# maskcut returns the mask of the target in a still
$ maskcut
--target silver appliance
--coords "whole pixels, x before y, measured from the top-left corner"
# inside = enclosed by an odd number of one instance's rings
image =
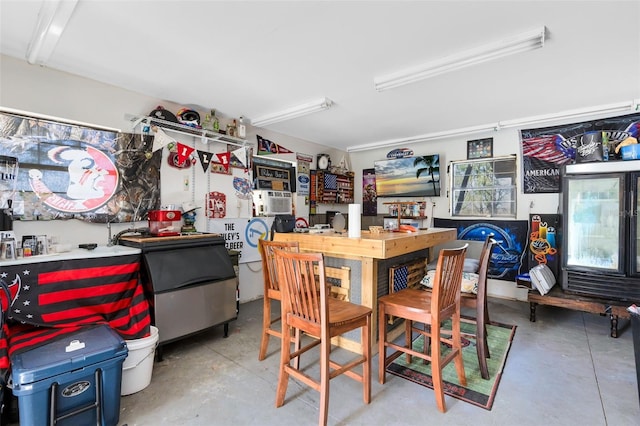
[[[230,321],[237,318],[236,294],[238,283],[233,264],[222,237],[216,234],[202,234],[168,237],[122,237],[118,243],[127,246],[136,247],[142,250],[143,265],[141,275],[151,306],[152,321],[159,331],[159,346],[218,325],[224,324],[224,336],[228,337],[228,326]]]

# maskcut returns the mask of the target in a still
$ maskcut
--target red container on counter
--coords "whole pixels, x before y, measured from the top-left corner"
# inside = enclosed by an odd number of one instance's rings
[[[171,236],[180,235],[182,214],[180,210],[151,210],[148,214],[150,234],[158,236]]]

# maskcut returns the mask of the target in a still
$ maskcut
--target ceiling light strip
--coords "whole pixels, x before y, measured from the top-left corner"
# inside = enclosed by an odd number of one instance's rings
[[[354,152],[371,150],[381,148],[389,148],[401,145],[444,139],[451,137],[461,136],[499,130],[505,128],[520,127],[562,120],[577,119],[591,117],[595,115],[604,114],[631,112],[635,112],[640,110],[640,99],[634,99],[633,101],[623,102],[565,111],[557,113],[535,116],[511,120],[506,120],[494,123],[426,134],[404,138],[381,141],[367,144],[352,146],[346,148],[346,152]]]
[[[545,39],[545,26],[538,29],[520,34],[513,37],[447,56],[428,63],[374,79],[374,86],[377,91],[382,91],[391,89],[456,70],[518,53],[543,47]]]
[[[259,127],[267,126],[276,123],[296,118],[328,109],[333,105],[333,101],[325,97],[320,99],[294,107],[275,113],[256,118],[250,123],[254,126]]]
[[[635,110],[636,106],[635,101],[625,102],[610,104],[600,106],[569,110],[557,113],[534,116],[519,119],[499,121],[498,126],[500,128],[520,127],[555,121],[582,118],[600,114],[620,112],[629,112]]]
[[[453,137],[479,133],[496,130],[497,123],[493,124],[488,124],[457,129],[414,136],[406,138],[388,140],[367,144],[347,147],[347,152],[351,152],[364,151],[379,148],[390,147],[403,144],[417,143],[448,138]]]
[[[36,25],[27,49],[26,56],[28,63],[44,65],[48,60],[53,52],[79,0],[50,0],[43,1],[38,16]]]

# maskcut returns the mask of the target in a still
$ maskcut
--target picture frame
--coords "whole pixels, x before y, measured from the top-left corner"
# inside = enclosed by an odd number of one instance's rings
[[[467,159],[489,158],[493,157],[493,138],[485,138],[483,139],[471,140],[467,142]]]

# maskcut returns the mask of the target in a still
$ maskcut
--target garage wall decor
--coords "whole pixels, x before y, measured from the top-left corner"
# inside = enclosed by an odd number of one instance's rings
[[[79,219],[92,222],[127,222],[144,218],[148,210],[157,209],[160,203],[160,152],[153,153],[153,138],[147,134],[136,135],[104,130],[11,113],[0,113],[0,155],[17,159],[18,169],[15,190],[11,195],[14,218],[22,220]]]
[[[451,228],[457,228],[457,239],[464,240],[484,241],[488,234],[493,234],[496,244],[491,256],[488,274],[488,278],[510,281],[514,281],[517,274],[528,270],[527,256],[528,228],[528,221],[524,220],[461,220],[434,218],[434,227]]]
[[[608,160],[615,161],[620,159],[621,153],[616,151],[616,147],[629,138],[637,139],[640,135],[640,114],[630,114],[632,115],[621,116],[550,127],[521,130],[521,137],[523,173],[523,187],[524,193],[560,193],[560,168],[565,164],[573,163],[576,156],[576,149],[582,145],[584,135],[594,131],[600,131],[606,133]]]

